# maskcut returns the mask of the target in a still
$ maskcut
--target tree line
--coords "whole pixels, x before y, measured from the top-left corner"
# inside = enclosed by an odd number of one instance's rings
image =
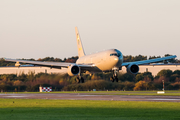
[[[111,82],[109,79],[112,73],[100,73],[91,75],[82,74],[85,79],[85,83],[82,83],[78,84],[76,80],[76,76],[72,77],[68,76],[67,74],[63,75],[59,74],[53,74],[41,73],[35,74],[34,72],[30,72],[27,74],[21,73],[20,75],[12,74],[6,74],[0,75],[0,90],[4,92],[7,91],[12,91],[16,92],[21,91],[39,91],[39,86],[48,87],[52,87],[53,91],[63,91],[61,90],[70,91],[79,90],[84,91],[96,89],[97,90],[119,90],[123,91],[132,90],[162,90],[163,84],[162,86],[162,82],[164,79],[165,86],[165,90],[179,90],[180,88],[180,70],[178,70],[172,71],[168,69],[166,70],[162,70],[155,76],[153,76],[151,72],[138,73],[137,75],[132,75],[125,73],[119,73],[118,76],[119,82]]]

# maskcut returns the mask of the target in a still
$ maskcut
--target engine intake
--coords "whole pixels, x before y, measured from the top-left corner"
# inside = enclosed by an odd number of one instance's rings
[[[80,68],[76,65],[71,65],[73,66],[69,66],[67,71],[68,75],[73,76],[78,75],[80,72]]]
[[[127,66],[127,72],[131,74],[137,74],[139,71],[139,66],[135,64],[131,64]]]

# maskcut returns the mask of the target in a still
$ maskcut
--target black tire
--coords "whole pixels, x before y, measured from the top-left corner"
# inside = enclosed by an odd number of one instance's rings
[[[117,83],[118,81],[118,79],[116,75],[114,78]]]
[[[84,83],[84,79],[85,78],[81,77],[81,83]]]
[[[78,83],[80,83],[80,80],[78,76],[76,79],[77,84]]]

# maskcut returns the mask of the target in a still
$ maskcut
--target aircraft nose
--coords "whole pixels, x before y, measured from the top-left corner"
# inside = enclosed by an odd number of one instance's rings
[[[120,57],[116,57],[115,56],[114,61],[116,65],[116,66],[120,67],[122,63],[122,59]]]
[[[119,57],[115,57],[114,60],[117,61],[119,60]]]
[[[113,59],[114,63],[114,64],[118,65],[120,60],[119,57],[114,57],[114,61]]]

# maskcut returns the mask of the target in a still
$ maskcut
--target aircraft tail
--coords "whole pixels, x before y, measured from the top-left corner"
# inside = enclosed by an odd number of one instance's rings
[[[79,58],[83,56],[85,56],[85,54],[82,44],[79,33],[78,34],[78,30],[76,26],[75,28],[76,34],[77,43],[78,53]]]

